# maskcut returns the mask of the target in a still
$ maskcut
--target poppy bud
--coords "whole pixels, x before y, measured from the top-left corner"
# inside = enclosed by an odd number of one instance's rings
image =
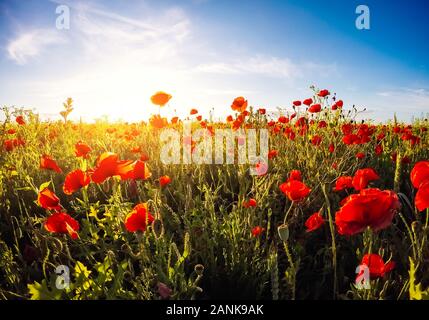
[[[284,224],[283,224],[278,227],[278,233],[281,240],[285,242],[288,240],[289,236],[289,232],[288,225]]]
[[[194,270],[197,274],[198,276],[202,276],[204,271],[204,266],[201,264],[197,264],[196,266],[195,264]]]

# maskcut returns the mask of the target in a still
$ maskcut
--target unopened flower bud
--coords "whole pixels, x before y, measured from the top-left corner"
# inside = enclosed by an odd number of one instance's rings
[[[204,270],[204,266],[202,264],[198,264],[196,265],[195,265],[194,269],[198,276],[201,276],[203,274]]]

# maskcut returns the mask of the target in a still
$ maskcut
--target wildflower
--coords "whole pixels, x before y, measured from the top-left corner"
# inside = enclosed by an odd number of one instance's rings
[[[369,182],[372,181],[380,179],[380,178],[376,172],[371,168],[364,168],[366,169],[361,169],[357,170],[353,178],[352,184],[357,191],[367,188]]]
[[[79,224],[78,222],[65,212],[57,212],[48,217],[44,225],[45,229],[50,232],[54,233],[67,234],[74,240],[78,238]]]
[[[125,227],[128,231],[133,232],[140,231],[144,232],[148,225],[152,224],[154,218],[149,211],[146,203],[142,203],[135,206],[132,211],[128,214],[125,220]]]
[[[365,265],[369,268],[370,276],[371,279],[384,277],[385,274],[388,273],[394,269],[395,265],[396,264],[392,261],[391,261],[385,264],[382,258],[382,257],[377,254],[365,254],[363,258],[362,257],[361,265]]]
[[[306,99],[303,101],[303,105],[304,104],[308,106],[310,106],[313,102],[314,101],[310,98]]]
[[[240,112],[242,112],[246,110],[248,104],[247,100],[243,97],[239,97],[235,98],[231,106],[232,110]]]
[[[318,229],[324,224],[324,220],[320,212],[317,212],[313,214],[306,220],[305,225],[307,229],[306,232],[310,232],[314,231]]]
[[[89,175],[80,169],[77,169],[67,174],[67,175],[64,182],[63,188],[63,192],[68,195],[70,195],[73,193],[86,186],[90,183],[90,179]]]
[[[416,163],[412,170],[410,174],[411,181],[414,187],[418,189],[415,198],[415,204],[418,210],[422,211],[429,208],[429,161],[421,161]]]
[[[348,188],[353,188],[353,183],[352,185],[353,177],[349,176],[342,176],[337,179],[334,190],[337,191],[341,191]]]
[[[19,115],[21,116],[17,116],[15,120],[16,120],[16,122],[20,125],[25,125],[26,123],[23,116]]]
[[[296,180],[290,180],[284,183],[283,183],[279,186],[281,191],[292,201],[295,202],[300,202],[304,200],[309,194],[311,190],[305,184],[300,181]]]
[[[171,183],[171,178],[169,176],[165,175],[161,177],[160,176],[159,182],[161,187],[163,187]]]
[[[37,201],[39,205],[40,206],[45,209],[52,210],[59,210],[61,209],[60,202],[59,198],[56,195],[56,194],[46,187],[38,193],[38,197]]]
[[[318,93],[318,96],[321,97],[325,97],[331,93],[327,90],[326,89],[322,89],[324,90],[320,90]]]
[[[57,165],[56,161],[49,156],[48,155],[44,155],[41,157],[40,164],[40,168],[54,171],[58,173],[60,173],[62,172],[61,168]]]
[[[288,182],[289,181],[295,180],[299,181],[302,181],[302,176],[301,171],[297,170],[291,170],[289,174]]]
[[[193,115],[198,114],[198,110],[193,108],[192,110],[191,108],[190,115]]]
[[[321,111],[321,105],[319,104],[313,104],[315,105],[311,105],[311,106],[308,110],[308,112],[313,113],[317,113]]]
[[[340,210],[336,212],[335,221],[339,233],[343,235],[353,235],[362,232],[368,227],[375,231],[387,228],[391,223],[395,213],[400,209],[400,203],[398,197],[393,191],[387,190],[382,191],[375,188],[371,188],[369,189],[364,189],[358,194],[354,194],[349,196],[342,201]]]
[[[262,235],[262,234],[265,230],[266,229],[260,226],[255,226],[252,230],[251,232],[253,237],[258,237]]]
[[[270,150],[268,153],[268,159],[272,159],[276,157],[277,157],[278,153],[278,151],[273,149],[274,150]]]
[[[76,157],[80,157],[87,158],[88,155],[91,151],[92,149],[84,142],[80,141],[75,144],[75,153]]]
[[[257,201],[253,198],[251,198],[247,201],[243,201],[243,207],[245,208],[256,207],[257,205]]]
[[[166,93],[162,91],[160,91],[151,96],[151,99],[152,103],[161,107],[167,104],[172,97],[171,95]]]

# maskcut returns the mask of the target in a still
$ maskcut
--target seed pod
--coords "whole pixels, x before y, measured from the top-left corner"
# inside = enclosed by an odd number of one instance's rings
[[[278,233],[281,240],[285,242],[288,240],[289,236],[289,229],[287,224],[283,224],[278,227]]]

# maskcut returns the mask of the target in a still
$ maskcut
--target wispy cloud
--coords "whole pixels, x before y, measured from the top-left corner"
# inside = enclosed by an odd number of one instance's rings
[[[323,76],[330,76],[338,74],[338,69],[335,64],[325,65],[309,62],[302,63],[293,61],[287,58],[282,58],[274,56],[260,55],[229,62],[217,62],[198,65],[195,70],[198,72],[220,74],[252,74],[265,76],[275,78],[299,79],[304,77],[308,74],[315,74]]]
[[[49,45],[56,43],[60,43],[64,41],[63,38],[59,37],[58,33],[50,29],[37,29],[19,34],[16,38],[12,39],[7,45],[8,56],[18,64],[22,65],[26,63],[29,59],[38,55],[44,51]]]

